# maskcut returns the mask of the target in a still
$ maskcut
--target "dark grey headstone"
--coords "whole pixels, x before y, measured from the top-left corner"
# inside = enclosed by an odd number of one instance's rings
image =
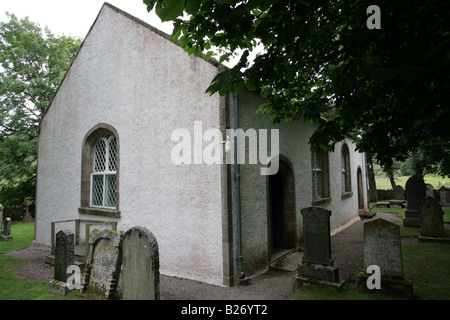
[[[303,262],[326,265],[333,265],[333,261],[331,257],[331,246],[330,221],[331,211],[318,207],[310,207],[301,210],[303,217],[303,228],[304,250]]]
[[[318,207],[310,207],[308,208],[302,209],[303,221],[303,231],[304,253],[301,264],[299,264],[299,276],[300,276],[335,282],[339,281],[338,267],[333,267],[333,261],[331,255],[331,245],[330,222],[331,211]]]
[[[153,234],[145,228],[139,227],[133,227],[126,232],[124,236],[122,245],[123,259],[122,274],[123,296],[123,300],[160,300],[160,291],[159,286],[160,282],[159,275],[159,251],[157,241]]]
[[[67,282],[67,268],[74,264],[74,234],[69,230],[60,230],[56,235],[55,255],[54,272],[54,280],[62,281],[63,282]]]
[[[443,211],[440,205],[435,199],[430,197],[426,197],[421,204],[420,210],[422,219],[421,228],[421,237],[430,237],[443,238],[447,237],[444,227],[443,220]]]
[[[380,218],[366,223],[364,225],[364,265],[365,271],[371,264],[380,267],[381,277],[396,278],[394,277],[403,278],[403,269],[401,245],[400,231],[400,227],[393,223]]]
[[[422,201],[426,196],[426,187],[422,177],[414,175],[408,179],[405,186],[406,190],[407,198],[407,210],[419,210],[420,205]]]
[[[122,238],[117,232],[110,230],[99,231],[95,230],[91,232],[89,239],[89,252],[86,264],[85,276],[82,281],[82,292],[93,293],[104,297],[108,299],[113,299],[117,297],[117,288],[122,261],[122,254],[121,250]]]

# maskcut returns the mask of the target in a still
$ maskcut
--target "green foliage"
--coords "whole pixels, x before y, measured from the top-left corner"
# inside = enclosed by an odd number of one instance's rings
[[[25,200],[33,202],[35,191],[37,148],[37,142],[39,123],[50,103],[65,73],[72,61],[81,44],[81,40],[65,36],[56,37],[47,28],[44,32],[40,27],[26,18],[20,20],[14,15],[8,15],[11,21],[0,23],[0,169],[0,202],[7,205],[18,204],[23,204]]]
[[[331,149],[349,133],[355,136],[357,148],[374,156],[383,167],[390,167],[393,159],[404,161],[413,153],[422,154],[425,171],[450,175],[450,134],[447,128],[450,111],[448,99],[450,59],[449,3],[445,0],[377,1],[381,14],[381,29],[369,30],[366,25],[368,17],[366,11],[372,1],[321,1],[251,0],[247,1],[215,0],[144,0],[149,10],[154,9],[163,21],[174,20],[173,38],[190,53],[211,55],[211,46],[221,49],[219,61],[227,61],[239,51],[243,53],[238,64],[216,76],[207,91],[212,94],[217,92],[222,95],[229,91],[247,89],[258,92],[267,102],[260,107],[260,113],[267,114],[273,122],[303,120],[309,123],[318,123],[319,127],[310,140],[312,149]],[[250,52],[260,45],[265,49],[251,62],[248,57]],[[324,116],[328,121],[321,121]]]

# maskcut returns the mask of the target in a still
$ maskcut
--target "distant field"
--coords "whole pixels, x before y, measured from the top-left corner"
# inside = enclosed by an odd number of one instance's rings
[[[450,188],[450,178],[437,176],[438,175],[426,175],[424,178],[425,182],[430,184],[433,185],[434,189],[438,189],[443,185],[444,185],[448,188]],[[382,177],[378,176],[377,178],[376,176],[376,181],[377,189],[392,189],[390,182],[388,177]],[[410,176],[398,176],[400,177],[395,177],[396,183],[396,184],[402,186],[404,189],[406,181],[408,180]]]

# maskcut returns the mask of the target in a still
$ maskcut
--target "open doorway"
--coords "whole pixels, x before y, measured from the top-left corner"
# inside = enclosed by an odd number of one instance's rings
[[[274,175],[269,176],[269,211],[269,234],[270,254],[273,255],[285,251],[297,248],[296,221],[295,188],[293,169],[289,161],[285,158],[280,156],[279,163],[279,171]]]

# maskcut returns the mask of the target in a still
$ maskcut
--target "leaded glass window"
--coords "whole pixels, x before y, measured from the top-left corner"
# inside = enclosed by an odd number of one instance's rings
[[[91,175],[91,206],[95,207],[116,208],[116,191],[117,147],[117,142],[115,137],[111,135],[112,136],[105,136],[100,138],[95,145],[94,150],[94,157],[93,172]]]

